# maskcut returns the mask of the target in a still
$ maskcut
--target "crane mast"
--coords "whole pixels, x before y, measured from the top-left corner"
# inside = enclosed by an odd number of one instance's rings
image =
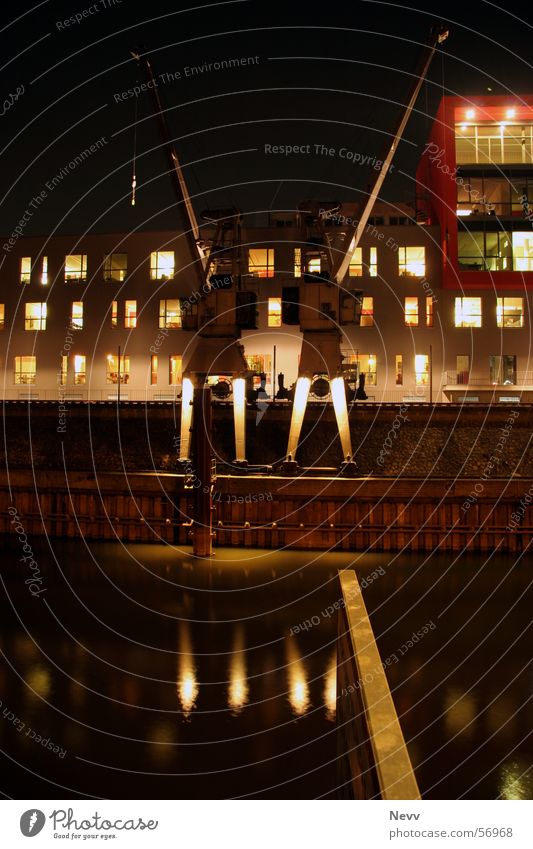
[[[300,207],[300,216],[304,224],[302,239],[306,256],[303,263],[302,283],[299,288],[298,322],[303,335],[298,377],[296,384],[287,451],[282,467],[287,473],[297,470],[296,455],[309,394],[324,398],[329,394],[333,402],[343,453],[343,463],[341,467],[346,474],[352,474],[356,471],[351,442],[344,380],[340,374],[343,357],[340,350],[341,325],[359,324],[363,291],[350,289],[344,282],[348,274],[350,265],[414,107],[437,47],[448,38],[448,29],[441,25],[432,29],[420,60],[406,106],[397,122],[392,141],[382,160],[379,170],[375,171],[365,203],[359,206],[359,215],[353,216],[353,223],[348,224],[338,239],[331,239],[324,226],[325,220],[339,209],[339,205],[331,204],[331,210],[319,209],[316,202],[309,202]]]

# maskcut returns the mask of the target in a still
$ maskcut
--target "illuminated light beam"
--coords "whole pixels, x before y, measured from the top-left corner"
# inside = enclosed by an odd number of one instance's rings
[[[344,460],[351,460],[352,456],[352,449],[345,389],[344,380],[342,377],[337,377],[330,381],[330,385],[334,409],[342,447]]]
[[[296,385],[291,420],[291,424],[288,443],[287,456],[295,459],[304,418],[311,384],[310,378],[306,377],[298,377]]]
[[[180,449],[179,460],[185,460],[189,459],[192,416],[193,409],[192,404],[194,390],[191,378],[184,377],[182,386],[181,409]]]
[[[235,455],[236,462],[246,462],[246,416],[245,393],[245,378],[237,378],[233,380],[233,401],[234,417],[235,439]]]

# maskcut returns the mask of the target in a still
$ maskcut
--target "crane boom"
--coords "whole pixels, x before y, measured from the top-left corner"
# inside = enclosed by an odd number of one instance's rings
[[[382,161],[381,167],[376,172],[370,187],[367,200],[359,217],[352,227],[347,231],[334,263],[331,276],[337,283],[342,285],[343,280],[348,272],[350,263],[356,250],[393,159],[404,131],[412,112],[438,45],[444,42],[448,36],[449,31],[443,24],[432,29],[423,55],[421,59],[419,73],[414,76],[416,80],[407,106],[399,122],[391,145]]]
[[[130,50],[132,56],[136,59],[143,70],[151,92],[156,116],[158,120],[160,132],[170,167],[174,178],[173,182],[176,196],[178,200],[178,213],[182,230],[187,242],[190,254],[189,258],[196,266],[198,258],[201,260],[202,272],[205,272],[206,262],[206,257],[200,242],[200,230],[183,172],[170,132],[149,57],[143,47]]]

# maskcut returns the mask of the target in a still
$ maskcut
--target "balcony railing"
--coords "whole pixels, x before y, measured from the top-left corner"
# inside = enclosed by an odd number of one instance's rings
[[[519,387],[523,385],[533,385],[533,371],[519,371],[513,377],[506,378],[499,376],[494,379],[489,375],[480,376],[472,375],[467,372],[454,372],[448,371],[445,375],[445,384],[449,386],[452,385],[464,385],[486,387],[509,385],[507,386]]]

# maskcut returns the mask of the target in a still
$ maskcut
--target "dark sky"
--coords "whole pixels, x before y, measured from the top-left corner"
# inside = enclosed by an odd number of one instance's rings
[[[2,145],[0,233],[11,233],[36,193],[47,192],[25,225],[24,234],[162,228],[176,226],[173,190],[148,94],[119,100],[116,96],[144,80],[128,50],[141,42],[150,50],[157,75],[168,75],[160,87],[170,126],[198,210],[235,204],[247,211],[292,207],[305,197],[352,200],[368,182],[371,169],[339,157],[341,146],[368,158],[379,157],[408,92],[429,28],[441,19],[444,3],[327,2],[323,3],[253,0],[197,5],[186,9],[158,0],[143,4],[126,0],[77,0],[5,7],[2,34]],[[434,62],[395,162],[396,173],[388,177],[382,196],[396,200],[413,200],[413,182],[398,171],[412,174],[442,92],[476,96],[491,91],[522,94],[533,89],[531,3],[514,2],[507,10],[481,0],[446,7],[451,36]],[[259,57],[255,64],[186,76],[185,68],[241,57]],[[50,191],[45,187],[75,156],[104,136],[102,146]],[[264,145],[309,144],[311,153],[287,156],[265,155]],[[136,104],[137,108],[137,206],[130,207],[130,193]],[[333,156],[315,155],[314,144],[336,149]],[[64,23],[69,17],[85,13],[80,22]]]

